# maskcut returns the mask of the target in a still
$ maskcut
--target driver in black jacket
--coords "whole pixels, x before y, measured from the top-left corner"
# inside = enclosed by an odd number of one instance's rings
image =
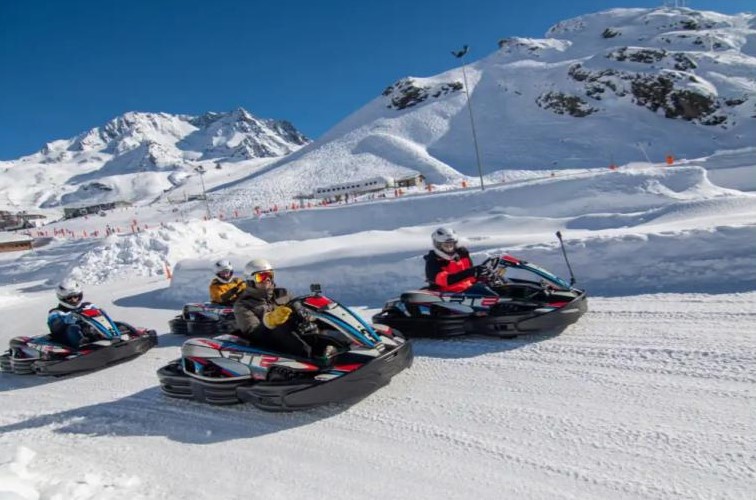
[[[308,320],[293,313],[293,309],[287,305],[292,299],[285,288],[276,288],[274,279],[275,273],[270,263],[264,259],[254,259],[245,265],[244,276],[247,284],[246,288],[233,305],[236,323],[242,337],[255,346],[300,357],[312,358],[312,347],[301,339],[294,331],[301,323]],[[328,356],[329,352],[323,353]]]

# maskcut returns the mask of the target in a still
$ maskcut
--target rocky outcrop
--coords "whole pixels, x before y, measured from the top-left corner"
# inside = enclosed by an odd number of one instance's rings
[[[598,110],[592,107],[584,100],[578,96],[566,94],[562,92],[550,91],[539,96],[536,100],[537,105],[542,108],[550,110],[557,114],[563,115],[567,114],[574,117],[584,117],[594,113]]]
[[[425,101],[429,98],[438,98],[456,92],[463,90],[463,86],[461,82],[452,82],[435,85],[417,85],[415,80],[411,78],[405,78],[386,88],[382,94],[389,102],[386,107],[391,109],[400,110],[406,109],[412,107]]]

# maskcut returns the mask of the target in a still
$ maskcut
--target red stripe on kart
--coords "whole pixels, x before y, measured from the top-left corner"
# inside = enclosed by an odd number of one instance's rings
[[[264,368],[269,368],[272,364],[276,362],[280,359],[278,356],[264,355],[261,358],[260,362],[260,366]]]
[[[322,296],[315,296],[313,297],[309,297],[304,300],[305,303],[315,308],[320,309],[328,306],[332,301],[326,297]]]
[[[520,260],[510,255],[505,255],[501,258],[504,260],[511,263],[516,264],[520,264]]]
[[[214,349],[219,350],[221,347],[221,345],[215,342],[205,339],[198,339],[199,342],[204,344]]]
[[[364,364],[354,363],[352,364],[348,364],[336,365],[332,368],[335,370],[347,372],[351,372],[356,370],[362,367],[363,365]]]

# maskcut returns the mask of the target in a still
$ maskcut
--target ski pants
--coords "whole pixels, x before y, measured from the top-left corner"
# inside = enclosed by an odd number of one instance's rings
[[[67,325],[65,330],[64,330],[57,335],[52,336],[53,340],[63,343],[74,348],[78,348],[84,337],[81,326],[77,324],[73,324],[71,325]]]
[[[292,326],[288,322],[272,330],[259,332],[247,337],[250,341],[252,345],[265,349],[269,349],[273,351],[298,357],[310,358],[312,352],[312,348],[292,331]]]

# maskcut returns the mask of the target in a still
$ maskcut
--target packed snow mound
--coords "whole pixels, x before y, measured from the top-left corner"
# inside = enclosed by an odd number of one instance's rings
[[[134,476],[130,477],[104,478],[98,474],[90,473],[83,474],[83,477],[74,476],[72,480],[60,480],[50,477],[49,471],[45,470],[38,471],[34,470],[33,463],[36,453],[32,450],[22,446],[16,450],[15,457],[7,461],[0,457],[0,498],[7,500],[30,500],[63,498],[71,500],[107,499],[111,500],[141,498],[135,490],[141,485],[140,479]],[[93,463],[92,468],[98,467]]]
[[[756,260],[750,244],[756,237],[756,226],[745,225],[738,227],[719,226],[702,229],[650,231],[636,234],[610,234],[564,241],[580,288],[585,287],[591,294],[610,296],[629,293],[688,292],[723,293],[742,292],[756,289]],[[417,244],[414,238],[407,246],[400,246],[400,251],[379,253],[375,256],[328,252],[312,263],[291,258],[283,252],[277,270],[277,283],[296,294],[306,293],[310,283],[320,283],[325,293],[338,300],[351,304],[377,307],[406,290],[425,286],[423,255],[427,252],[427,245],[413,249],[408,245]],[[497,234],[474,236],[468,228],[466,245],[470,248],[473,261],[479,263],[489,256],[507,253],[542,266],[564,277],[570,277],[558,242],[488,247],[486,238],[496,241]],[[163,289],[162,298],[178,302],[195,300],[206,295],[207,271],[197,265],[177,266],[170,288]],[[731,247],[726,254],[721,252],[721,241],[728,241]],[[611,263],[597,267],[596,262]]]
[[[85,283],[95,284],[129,276],[152,276],[163,275],[180,260],[190,258],[204,258],[209,260],[223,257],[237,249],[265,245],[264,241],[240,230],[231,224],[214,220],[163,224],[162,226],[126,236],[111,236],[105,239],[103,244],[84,253],[75,266],[69,271],[69,275]]]

